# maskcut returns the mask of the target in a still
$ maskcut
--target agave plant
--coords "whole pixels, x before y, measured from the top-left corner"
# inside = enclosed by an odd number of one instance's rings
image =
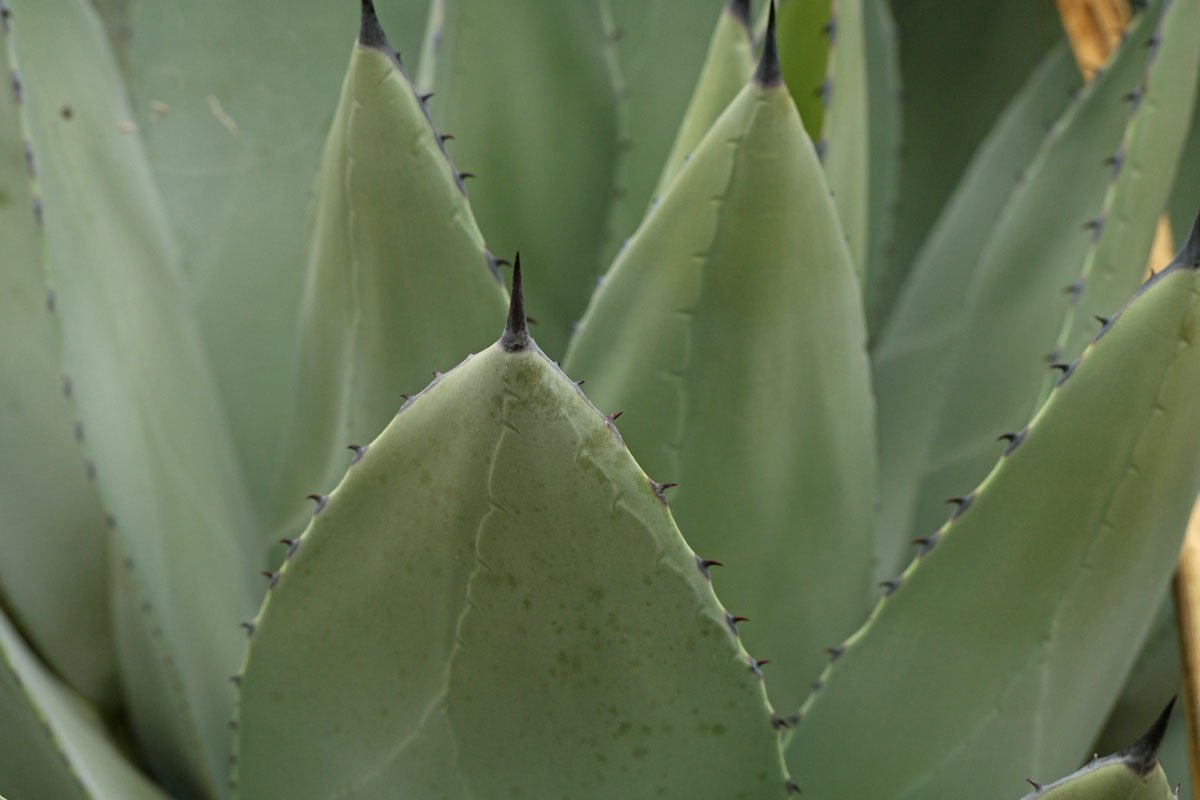
[[[787,0],[782,6],[676,0],[380,2],[420,64],[410,75],[369,2],[0,0],[10,92],[0,101],[0,491],[9,522],[0,531],[0,795],[26,798],[530,798],[1017,797],[1028,778],[1035,798],[1170,798],[1159,755],[1184,746],[1182,714],[1159,710],[1178,689],[1168,587],[1200,479],[1199,218],[1169,266],[1144,275],[1160,217],[1197,202],[1200,0],[1150,0],[1124,24],[1124,43],[1085,86],[1052,9],[984,9],[999,22],[923,18],[929,3]],[[967,75],[982,85],[950,113],[928,99]],[[937,44],[968,33],[987,63],[958,65]]]

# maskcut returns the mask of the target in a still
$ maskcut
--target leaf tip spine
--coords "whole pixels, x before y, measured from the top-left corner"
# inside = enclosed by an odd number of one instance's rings
[[[778,86],[782,84],[782,73],[778,50],[776,32],[776,9],[774,0],[770,0],[769,13],[762,54],[754,75],[754,81],[763,88]]]
[[[752,27],[750,0],[728,0],[725,7],[727,12],[749,32],[751,31]]]
[[[1157,754],[1165,735],[1170,717],[1177,698],[1172,697],[1150,728],[1138,741],[1123,750],[1119,754],[1126,764],[1139,775],[1147,775],[1154,767],[1157,762]]]
[[[530,340],[524,302],[520,255],[519,251],[515,256],[513,264],[513,274],[509,313],[504,331],[500,341],[501,347],[507,352],[519,352],[529,347]]]
[[[390,54],[394,52],[380,23],[375,9],[373,0],[361,0],[361,15],[358,39],[360,45],[384,51]]]

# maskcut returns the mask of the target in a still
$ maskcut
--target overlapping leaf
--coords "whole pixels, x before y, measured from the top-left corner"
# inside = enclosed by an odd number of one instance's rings
[[[846,642],[808,702],[788,753],[797,782],[819,796],[927,797],[930,793],[983,798],[1012,796],[1004,789],[1031,775],[1063,774],[1080,761],[1104,720],[1108,700],[1119,692],[1175,564],[1185,525],[1200,483],[1200,453],[1193,442],[1200,425],[1200,354],[1195,349],[1195,326],[1200,307],[1200,219],[1175,265],[1155,278],[1104,330],[1066,374],[1032,423],[1014,437],[999,465],[976,491],[963,497],[949,522],[929,540],[863,628]],[[871,770],[829,770],[838,754],[853,751]]]
[[[448,372],[411,400],[350,470],[293,549],[253,628],[241,684],[237,771],[240,796],[493,798],[534,797],[610,798],[628,796],[757,798],[784,797],[786,778],[757,670],[711,591],[703,566],[684,543],[667,509],[611,424],[527,337],[518,302],[502,341]]]
[[[309,494],[329,492],[338,481],[349,459],[346,446],[370,441],[387,424],[408,394],[423,386],[433,371],[487,345],[492,333],[488,321],[503,313],[505,295],[494,257],[486,249],[463,188],[418,95],[391,50],[369,5],[358,44],[354,45],[339,107],[328,139],[317,184],[306,288],[301,314],[298,379],[284,453],[279,507],[286,537],[303,530]],[[454,298],[456,313],[447,314],[447,298]]]
[[[744,630],[754,654],[773,661],[772,699],[780,708],[794,710],[821,661],[820,648],[844,636],[862,617],[869,577],[874,487],[873,416],[859,288],[816,155],[787,92],[773,71],[762,67],[715,124],[611,269],[583,320],[564,363],[602,408],[623,412],[621,430],[654,479],[681,485],[668,493],[689,543],[706,557],[724,562],[716,586],[728,607],[752,620]]]
[[[140,141],[128,123],[131,114],[102,25],[85,0],[51,3],[11,1],[11,45],[23,90],[22,115],[36,169],[45,264],[62,336],[63,390],[71,396],[89,458],[87,474],[95,479],[112,531],[116,641],[130,718],[147,759],[168,787],[220,793],[226,768],[233,693],[224,677],[236,666],[241,645],[236,624],[253,609],[255,561],[244,546],[254,536],[254,520],[179,265],[178,255]]]

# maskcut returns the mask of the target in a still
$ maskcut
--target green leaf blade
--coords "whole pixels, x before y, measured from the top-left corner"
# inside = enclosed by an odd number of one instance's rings
[[[871,193],[870,134],[870,111],[863,0],[833,0],[832,16],[836,33],[829,54],[829,70],[820,94],[828,97],[823,119],[822,158],[828,182],[857,272],[865,285],[868,244],[872,222],[868,217]]]
[[[0,533],[0,596],[6,609],[49,664],[83,695],[108,710],[116,706],[118,693],[115,654],[112,644],[106,561],[108,557],[104,514],[94,486],[87,478],[84,454],[78,441],[72,404],[63,396],[59,331],[49,305],[29,170],[23,154],[22,132],[11,91],[0,95],[0,238],[5,253],[0,262],[0,393],[0,503],[6,519]],[[9,65],[7,37],[0,36],[0,65]]]
[[[926,533],[943,517],[945,499],[967,491],[987,474],[996,454],[995,436],[1018,429],[1034,411],[1048,364],[1060,360],[1050,352],[1070,300],[1064,289],[1076,279],[1093,237],[1084,226],[1100,208],[1111,176],[1103,161],[1116,150],[1126,127],[1127,113],[1121,99],[1141,79],[1148,52],[1140,43],[1152,33],[1163,9],[1153,2],[1137,21],[1107,69],[1092,82],[1052,128],[981,244],[974,240],[967,251],[978,252],[978,262],[967,281],[951,276],[946,286],[931,278],[967,268],[971,262],[949,261],[931,264],[918,293],[905,298],[913,303],[907,321],[936,320],[936,325],[911,326],[904,337],[894,336],[890,344],[898,353],[893,381],[880,380],[882,403],[892,403],[890,392],[897,384],[908,387],[894,399],[910,404],[914,390],[920,392],[911,411],[883,410],[885,426],[913,426],[892,438],[885,427],[881,447],[888,481],[899,481],[887,490],[907,515],[887,527],[908,540]],[[965,285],[963,292],[952,294],[946,288]],[[881,353],[876,355],[877,374],[881,372]],[[884,507],[885,520],[897,511]],[[915,480],[915,490],[901,484]]]
[[[939,533],[828,670],[806,708],[788,754],[798,781],[825,796],[848,796],[861,791],[881,797],[921,797],[936,788],[946,794],[997,797],[1029,775],[1063,773],[1079,761],[1103,722],[1109,700],[1118,694],[1173,569],[1185,524],[1200,481],[1200,460],[1193,442],[1200,423],[1194,398],[1200,389],[1200,360],[1193,345],[1200,302],[1200,228],[1178,263],[1144,288],[1088,348],[1008,454]],[[854,752],[874,766],[869,774],[828,768],[836,752]],[[904,729],[878,727],[878,736],[860,735],[868,719],[905,719]],[[1055,491],[1044,490],[1053,475]]]
[[[24,643],[6,616],[0,611],[0,728],[0,790],[15,800],[46,797],[81,800],[165,800],[165,796],[124,758],[94,709],[51,675]]]
[[[869,577],[874,488],[873,413],[858,284],[816,156],[784,86],[749,84],[713,127],[613,267],[586,313],[564,363],[570,375],[583,380],[600,408],[622,412],[621,431],[655,480],[681,484],[667,493],[691,547],[726,566],[714,578],[721,598],[733,611],[752,620],[743,633],[753,654],[772,661],[771,697],[779,709],[795,709],[822,663],[821,648],[838,640],[863,618]]]
[[[387,423],[409,394],[425,384],[433,371],[487,345],[495,333],[488,321],[503,315],[505,292],[459,181],[416,92],[389,51],[361,43],[354,48],[318,180],[305,297],[301,313],[298,378],[283,457],[278,505],[282,536],[294,536],[306,525],[310,504],[305,495],[330,491],[343,473],[349,457],[346,446],[370,441]]]
[[[900,65],[905,94],[903,128],[905,155],[901,168],[894,265],[903,275],[978,146],[1008,102],[1043,56],[1064,37],[1054,3],[975,5],[973,14],[964,14],[957,0],[893,0],[892,5],[901,42]],[[955,113],[946,113],[947,103],[953,100]]]
[[[1046,130],[1068,107],[1069,93],[1081,83],[1070,51],[1064,43],[1047,55],[1003,114],[983,144],[917,257],[916,262],[872,351],[873,375],[878,397],[881,468],[881,520],[877,554],[878,580],[889,578],[906,564],[913,532],[913,509],[919,477],[912,468],[913,454],[928,446],[937,419],[928,412],[932,386],[940,386],[948,369],[946,349],[967,313],[962,299],[969,291],[980,256],[993,225],[1020,186],[1021,179],[1046,139]]]
[[[1055,350],[1064,361],[1080,352],[1096,329],[1096,317],[1108,317],[1142,281],[1161,210],[1168,204],[1170,186],[1187,138],[1200,72],[1200,46],[1188,32],[1200,29],[1200,5],[1191,0],[1170,3],[1145,45],[1149,51],[1145,74],[1135,90],[1138,99],[1130,101],[1133,112],[1118,150],[1113,155],[1113,179],[1097,218],[1101,226],[1079,275]]]
[[[133,674],[154,676],[141,691],[125,694],[135,735],[149,748],[154,768],[171,787],[220,795],[227,767],[232,690],[223,678],[237,665],[241,647],[237,625],[253,609],[255,565],[247,546],[255,534],[255,521],[179,267],[177,252],[139,139],[126,124],[131,117],[117,67],[99,20],[83,0],[53,4],[12,1],[11,41],[24,85],[23,116],[33,152],[44,213],[45,264],[62,336],[65,385],[83,429],[90,467],[111,526],[118,661],[125,682]]]
[[[754,66],[748,21],[740,18],[731,4],[727,4],[719,18],[709,45],[709,50],[675,140],[653,193],[654,198],[661,197],[667,185],[675,176],[712,125],[751,77]]]
[[[896,210],[902,154],[902,124],[903,120],[899,60],[899,43],[895,24],[887,0],[864,0],[864,34],[869,118],[868,231],[865,262],[864,303],[872,341],[877,339],[902,284],[901,271],[894,257]]]
[[[605,798],[662,789],[662,796],[785,797],[785,774],[763,692],[705,578],[646,477],[609,423],[534,345],[509,350],[498,344],[448,372],[410,402],[346,475],[294,550],[256,623],[240,687],[238,789],[245,798],[280,792],[300,798],[351,792],[360,797],[437,796],[483,800],[515,796]],[[354,663],[355,681],[329,680]]]
[[[494,252],[505,254],[521,251],[531,261],[552,266],[532,278],[528,290],[531,312],[537,319],[539,336],[551,354],[562,353],[572,324],[582,312],[599,270],[599,253],[605,237],[617,157],[617,113],[603,16],[597,3],[545,3],[533,0],[497,4],[491,0],[444,0],[428,106],[439,127],[455,137],[448,149],[459,168],[475,175],[467,184],[474,212]],[[553,126],[528,121],[554,119]]]

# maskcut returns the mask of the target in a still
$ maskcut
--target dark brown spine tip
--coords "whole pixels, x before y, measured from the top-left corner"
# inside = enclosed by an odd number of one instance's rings
[[[1166,731],[1176,698],[1173,697],[1163,710],[1147,732],[1136,742],[1123,750],[1119,754],[1130,768],[1139,775],[1143,776],[1149,774],[1157,763],[1157,755]]]
[[[390,54],[393,52],[386,35],[378,19],[374,5],[373,0],[361,0],[361,18],[358,39],[360,45],[385,51]]]
[[[782,82],[782,74],[777,45],[776,32],[776,16],[775,1],[771,0],[770,4],[768,21],[762,54],[754,75],[754,81],[763,87],[779,86]]]
[[[1030,784],[1035,790],[1040,792],[1043,788],[1042,784],[1039,783],[1029,778],[1025,778],[1026,782]]]
[[[1179,264],[1192,269],[1200,269],[1200,212],[1198,212],[1188,237],[1175,260]]]
[[[501,347],[507,352],[517,352],[527,349],[530,343],[530,338],[528,332],[528,322],[525,311],[520,256],[519,251],[514,258],[512,286],[509,313],[505,329],[500,341]]]
[[[746,28],[749,33],[752,26],[750,0],[728,0],[726,6],[726,10],[741,24]]]

